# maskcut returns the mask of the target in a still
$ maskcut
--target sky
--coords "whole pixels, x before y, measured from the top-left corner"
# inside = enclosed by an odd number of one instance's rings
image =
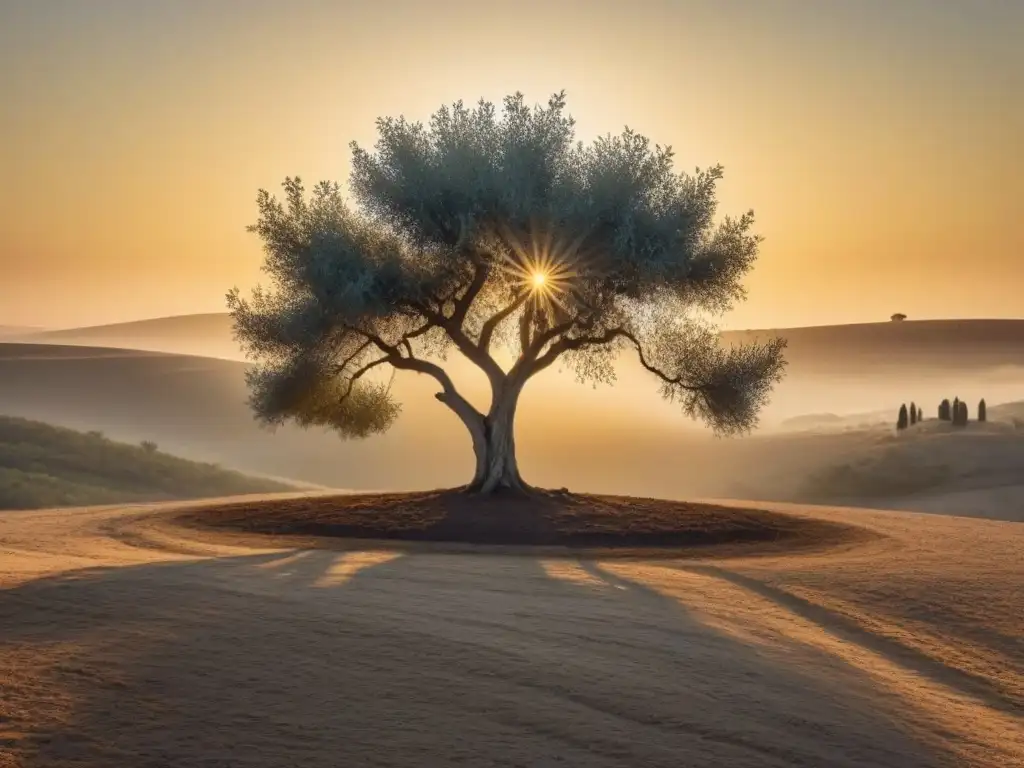
[[[912,317],[1024,317],[1024,44],[1024,3],[1014,0],[615,0],[377,0],[370,2],[311,0],[0,0],[0,325],[67,327],[224,309],[224,293],[235,285],[247,290],[260,280],[261,243],[244,228],[255,220],[258,188],[276,189],[285,176],[348,181],[350,140],[372,146],[379,115],[425,119],[443,103],[499,99],[519,89],[534,103],[564,88],[582,140],[630,127],[674,149],[681,170],[721,163],[726,175],[720,189],[722,214],[754,209],[765,243],[747,283],[749,299],[721,320],[724,328],[770,328],[882,320],[898,310]]]

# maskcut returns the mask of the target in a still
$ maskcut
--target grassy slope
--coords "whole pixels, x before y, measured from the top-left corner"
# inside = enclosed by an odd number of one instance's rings
[[[887,428],[865,430],[859,435],[850,434],[851,448],[844,461],[821,468],[810,475],[798,499],[831,502],[846,498],[896,497],[921,493],[945,491],[950,492],[1007,486],[1020,483],[1024,469],[1024,433],[1011,424],[995,421],[983,425],[973,421],[964,428],[957,428],[945,422],[929,420],[898,434]]]
[[[284,484],[246,476],[214,465],[194,462],[159,452],[154,446],[144,447],[111,441],[99,433],[83,433],[24,419],[0,416],[0,509],[17,509],[195,498],[292,490]]]

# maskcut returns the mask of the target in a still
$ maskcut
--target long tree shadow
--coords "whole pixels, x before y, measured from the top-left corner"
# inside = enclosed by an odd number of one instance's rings
[[[695,566],[687,565],[681,569],[724,580],[760,596],[838,636],[876,652],[938,684],[952,687],[967,695],[978,698],[988,706],[1012,714],[1024,714],[1024,701],[1012,691],[1002,691],[995,688],[991,680],[947,665],[915,648],[888,637],[867,630],[852,619],[784,589],[734,571],[711,565]]]
[[[937,766],[947,761],[873,708],[853,670],[837,669],[829,679],[761,654],[755,647],[705,625],[676,601],[587,563],[551,565],[525,557],[294,551],[268,554],[81,571],[0,591],[0,653],[21,658],[27,666],[16,695],[23,711],[6,748],[27,766],[383,766],[430,765],[745,766]]]
[[[737,629],[770,652],[773,662],[765,666],[775,669],[780,650],[791,649],[807,664],[813,664],[820,676],[823,661],[843,670],[848,684],[851,671],[861,680],[870,681],[871,699],[883,710],[918,733],[942,753],[955,753],[960,764],[1001,766],[1024,764],[1024,731],[1020,727],[1020,709],[1012,698],[994,690],[989,682],[952,668],[905,645],[865,630],[839,614],[776,587],[716,565],[704,564],[658,563],[646,577],[659,582],[658,571],[684,575],[682,585],[671,578],[654,589],[632,579],[624,579],[608,569],[615,566],[586,563],[583,568],[620,588],[636,590],[647,600],[658,600],[664,590],[677,592],[670,598],[706,609],[708,598],[720,604],[710,613],[729,617],[724,629],[733,635]],[[678,595],[681,585],[702,595]],[[708,615],[704,623],[714,623]],[[849,684],[840,687],[850,692]]]

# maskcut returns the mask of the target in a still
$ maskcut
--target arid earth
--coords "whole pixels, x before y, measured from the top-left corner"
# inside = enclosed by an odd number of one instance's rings
[[[0,522],[0,767],[125,766],[673,766],[853,766],[1013,768],[1024,764],[1024,527],[1008,522],[895,512],[775,505],[763,509],[866,528],[879,536],[794,555],[781,544],[750,556],[725,556],[705,547],[677,559],[583,558],[557,547],[499,555],[476,548],[410,542],[388,549],[376,543],[204,531],[174,524],[181,507],[150,505],[2,514]]]

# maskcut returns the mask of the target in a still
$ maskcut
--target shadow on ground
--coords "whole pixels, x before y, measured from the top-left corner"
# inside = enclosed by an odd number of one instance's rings
[[[0,766],[5,754],[15,766],[239,766],[630,766],[941,766],[954,761],[913,737],[884,706],[861,671],[798,645],[782,642],[770,652],[705,623],[678,601],[594,563],[477,556],[311,551],[290,552],[78,571],[0,591],[0,670],[11,681],[0,716]]]

